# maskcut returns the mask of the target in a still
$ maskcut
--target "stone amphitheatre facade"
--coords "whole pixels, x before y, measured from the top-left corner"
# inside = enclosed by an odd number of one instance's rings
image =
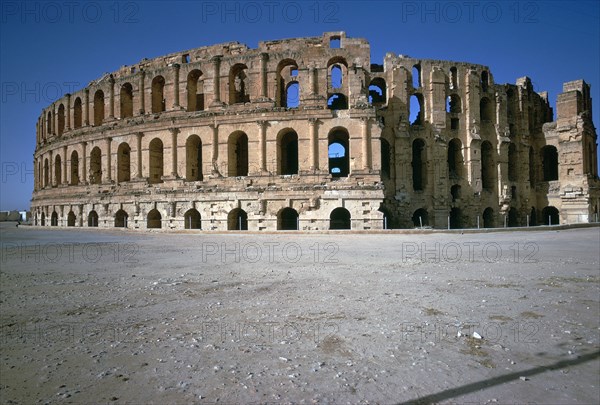
[[[43,110],[37,122],[37,142],[34,156],[35,180],[31,209],[36,226],[108,227],[222,230],[300,230],[410,228],[417,226],[447,228],[519,226],[597,221],[600,196],[595,129],[592,122],[589,85],[582,80],[567,82],[558,96],[556,120],[545,93],[536,93],[528,77],[518,79],[515,84],[496,84],[488,67],[469,63],[419,59],[387,53],[383,65],[372,64],[367,40],[346,37],[345,32],[329,32],[317,37],[261,42],[256,50],[235,41],[189,50],[125,66],[90,83],[85,89],[64,96]]]

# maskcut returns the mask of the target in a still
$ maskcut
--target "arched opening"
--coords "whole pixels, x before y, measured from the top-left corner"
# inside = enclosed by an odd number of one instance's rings
[[[47,131],[48,135],[52,134],[53,133],[52,122],[52,112],[48,112],[47,117],[46,123],[47,125]]]
[[[340,89],[342,88],[343,78],[343,73],[342,69],[340,65],[334,64],[336,65],[331,66],[329,80],[330,78],[330,87],[333,89]]]
[[[97,126],[102,125],[105,113],[104,112],[104,94],[102,90],[97,90],[94,95],[94,125]]]
[[[510,207],[508,214],[507,223],[508,227],[517,227],[519,226],[518,213],[517,209],[514,207]]]
[[[348,109],[348,104],[347,99],[345,95],[341,93],[333,93],[328,99],[327,103],[328,107],[328,109],[335,110],[343,110]]]
[[[297,108],[299,105],[299,91],[300,89],[298,81],[292,81],[286,86],[285,90],[286,96],[285,94],[286,103],[285,107],[290,108]]]
[[[61,178],[62,170],[62,161],[61,156],[57,154],[55,158],[54,169],[54,176],[55,186],[60,186],[62,183],[62,176]]]
[[[162,217],[160,213],[157,209],[152,209],[147,215],[147,228],[150,229],[158,229],[162,228]]]
[[[78,152],[74,150],[71,154],[70,161],[70,170],[71,168],[70,177],[70,184],[73,185],[78,185],[79,183],[79,163]]]
[[[450,210],[450,228],[453,229],[461,229],[463,225],[462,224],[462,216],[461,209],[459,208],[455,207]]]
[[[423,97],[421,93],[416,93],[411,95],[410,99],[409,112],[409,120],[411,125],[423,125],[424,121],[423,116]]]
[[[349,136],[348,132],[344,129],[338,128],[331,131],[328,136],[328,156],[329,172],[333,178],[346,177],[349,175],[350,166]]]
[[[381,177],[384,179],[389,179],[391,176],[391,150],[389,142],[386,139],[382,138],[380,140],[381,166]]]
[[[426,187],[427,181],[427,160],[426,145],[424,140],[420,138],[413,140],[412,147],[412,169],[413,191],[422,191]]]
[[[511,142],[508,149],[508,180],[513,182],[518,180],[518,160],[517,149],[515,144]]]
[[[45,226],[45,214],[46,213],[42,212],[41,217],[41,226]]]
[[[481,74],[481,87],[483,92],[487,92],[489,83],[489,77],[488,72],[484,70]]]
[[[298,67],[296,61],[292,59],[284,59],[278,63],[276,74],[277,86],[277,94],[276,101],[278,106],[290,108],[298,107],[299,103],[299,85],[297,75],[298,77]]]
[[[330,217],[330,230],[340,230],[351,229],[351,216],[350,212],[346,209],[341,207],[338,207],[331,212]]]
[[[494,110],[493,104],[492,103],[487,97],[483,97],[480,102],[480,118],[481,122],[493,122]]]
[[[44,185],[42,186],[47,187],[49,184],[49,173],[50,175],[49,168],[49,162],[47,157],[44,161],[44,174],[43,172],[44,180]]]
[[[130,181],[130,159],[131,149],[127,143],[124,142],[119,145],[117,152],[117,171],[118,169],[117,179],[119,183],[122,182]]]
[[[457,68],[455,67],[451,67],[450,70],[450,88],[453,89],[453,90],[458,88],[458,79]]]
[[[493,154],[494,152],[492,145],[489,141],[484,141],[481,145],[481,172],[482,188],[485,190],[492,191],[494,190],[495,178],[494,171],[495,166]]]
[[[80,97],[77,97],[74,102],[74,128],[76,129],[82,127],[82,102]]]
[[[541,151],[542,157],[543,177],[544,181],[551,181],[558,180],[558,153],[556,147],[548,145],[543,147]]]
[[[414,89],[418,89],[422,86],[421,73],[421,65],[417,64],[413,66],[412,71],[412,85]]]
[[[149,145],[149,183],[161,183],[163,174],[163,142],[158,138],[154,138]]]
[[[202,160],[202,142],[199,136],[195,135],[191,135],[186,141],[186,181],[203,181]]]
[[[462,109],[460,96],[456,94],[452,94],[447,97],[446,102],[446,112],[449,113],[454,114],[460,114]]]
[[[388,209],[382,206],[377,210],[383,214],[383,229],[394,229],[395,227],[394,219]]]
[[[250,85],[248,73],[248,67],[244,64],[236,64],[230,69],[229,82],[229,88],[230,92],[229,96],[230,104],[246,103],[250,101]]]
[[[412,219],[414,227],[429,226],[428,213],[426,209],[425,208],[421,208],[416,210],[413,214]]]
[[[483,215],[483,227],[486,228],[494,228],[495,226],[495,218],[493,208],[489,207],[484,210]]]
[[[369,96],[369,103],[375,106],[383,105],[387,102],[386,97],[386,84],[385,79],[379,77],[373,79],[370,83],[368,88]]]
[[[229,176],[247,176],[249,167],[248,158],[248,137],[244,132],[236,131],[229,136],[228,145],[228,170]]]
[[[287,207],[280,210],[277,215],[277,230],[297,230],[299,229],[298,225],[298,221],[299,217],[298,212],[292,208]]]
[[[96,211],[93,210],[89,212],[88,217],[88,227],[98,227],[99,222],[98,217],[98,215]]]
[[[67,226],[70,227],[74,227],[76,223],[76,216],[73,211],[71,211],[68,213],[67,220]]]
[[[204,82],[202,78],[202,73],[199,69],[195,69],[188,73],[187,79],[187,83],[188,111],[203,111],[205,107],[204,90]]]
[[[185,229],[201,229],[201,216],[199,212],[195,209],[192,208],[187,211],[184,215],[184,225]]]
[[[58,216],[57,212],[53,211],[51,215],[51,226],[58,226]]]
[[[558,209],[552,206],[546,206],[542,211],[542,223],[545,225],[558,225],[560,224],[560,220],[559,211]]]
[[[298,136],[296,132],[292,130],[288,130],[287,132],[279,134],[278,139],[277,157],[279,174],[284,175],[289,175],[298,174]]]
[[[228,230],[248,230],[248,219],[247,214],[243,209],[237,208],[230,211],[228,215]]]
[[[461,198],[461,186],[457,184],[456,184],[451,187],[451,192],[452,202],[456,202],[460,200]]]
[[[65,108],[62,102],[59,106],[58,111],[58,136],[60,136],[64,133],[65,125]]]
[[[151,85],[151,101],[152,113],[158,113],[166,111],[166,101],[164,97],[164,89],[165,81],[164,77],[159,75],[153,78]]]
[[[128,226],[128,216],[127,212],[122,209],[119,209],[115,214],[115,222],[114,226],[116,227],[123,228],[127,228]]]
[[[101,151],[99,147],[94,147],[91,152],[90,157],[90,161],[89,184],[100,184],[102,179],[102,168],[101,155],[102,157]]]
[[[126,83],[121,86],[120,93],[120,117],[122,118],[133,117],[133,88],[130,83]]]
[[[449,142],[448,147],[448,154],[447,159],[449,175],[450,179],[458,179],[462,177],[463,160],[462,149],[462,144],[459,138],[454,138]]]
[[[532,188],[534,187],[536,182],[535,169],[535,156],[533,147],[529,146],[529,177],[530,187]]]
[[[529,225],[532,226],[537,226],[537,212],[535,208],[536,207],[531,207],[529,219]]]

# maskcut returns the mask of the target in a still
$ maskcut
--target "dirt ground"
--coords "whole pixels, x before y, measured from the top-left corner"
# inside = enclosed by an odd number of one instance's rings
[[[275,403],[336,404],[467,403],[600,404],[600,228],[479,233],[332,234],[152,233],[110,230],[17,228],[6,223],[0,225],[1,244],[0,303],[0,400],[1,404],[76,403],[185,404]]]

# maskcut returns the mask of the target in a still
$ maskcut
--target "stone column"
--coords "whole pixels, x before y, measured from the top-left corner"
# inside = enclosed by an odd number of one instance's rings
[[[140,105],[140,115],[144,115],[145,113],[145,71],[141,70],[140,73],[139,93]]]
[[[142,142],[143,132],[138,132],[136,135],[136,140],[137,168],[137,173],[136,178],[141,179],[142,177]]]
[[[266,132],[268,121],[260,120],[256,122],[259,128],[258,147],[258,165],[259,163],[258,172],[262,174],[267,171],[266,166]]]
[[[112,137],[111,139],[110,137],[105,139],[106,147],[106,167],[103,174],[103,183],[110,183],[111,181],[111,175],[112,171],[111,162],[111,147]]]
[[[260,85],[261,83],[260,92],[260,98],[265,99],[268,97],[267,94],[267,64],[268,54],[266,53],[261,53],[260,56]]]
[[[319,164],[318,141],[318,134],[317,129],[318,119],[314,118],[309,118],[309,140],[310,144],[309,151],[310,167],[311,171],[319,170]]]
[[[67,146],[63,146],[63,159],[62,182],[64,185],[68,185],[69,183],[68,179],[67,178]]]
[[[180,108],[179,96],[179,81],[180,65],[176,63],[174,65],[173,63],[174,73],[174,101],[173,108],[177,110],[178,109]]]
[[[66,118],[66,131],[70,131],[71,129],[71,94],[68,93],[66,94],[67,98]]]
[[[370,144],[369,123],[369,118],[361,118],[362,140],[362,152],[363,158],[362,156],[363,168],[365,170],[371,170],[371,164]]]
[[[84,104],[84,124],[85,126],[89,126],[90,121],[89,120],[89,89],[86,88],[85,90],[85,94],[84,99],[85,99]]]
[[[169,128],[170,133],[171,132],[172,164],[171,176],[175,178],[178,178],[177,159],[177,134],[179,133],[179,129],[177,128]]]
[[[110,93],[109,102],[109,119],[113,119],[115,115],[114,102],[114,89],[115,81],[112,75],[111,74],[109,82],[110,84],[110,88],[109,95]]]
[[[212,130],[212,140],[211,161],[212,163],[211,174],[217,176],[219,175],[218,166],[218,125],[212,123],[210,126]]]
[[[82,147],[82,177],[81,181],[84,185],[88,184],[87,173],[87,161],[86,150],[87,142],[83,142],[81,143]]]
[[[222,104],[221,100],[220,87],[220,66],[222,55],[217,55],[212,58],[213,66],[213,101],[211,106],[221,106]]]

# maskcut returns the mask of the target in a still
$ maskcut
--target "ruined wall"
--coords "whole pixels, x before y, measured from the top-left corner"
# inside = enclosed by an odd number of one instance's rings
[[[589,87],[582,81],[567,83],[558,103],[558,120],[554,123],[546,95],[535,93],[528,78],[519,79],[515,85],[496,85],[487,66],[386,55],[383,66],[371,64],[368,41],[346,37],[344,32],[329,32],[320,37],[261,42],[256,50],[235,42],[175,53],[122,68],[95,81],[76,93],[68,94],[43,110],[38,120],[32,209],[37,225],[161,228],[243,229],[260,230],[289,229],[314,230],[335,228],[374,229],[420,225],[461,227],[519,225],[543,223],[550,205],[558,209],[561,222],[591,222],[598,203],[596,134],[591,121]],[[548,145],[557,148],[557,167],[551,168]],[[340,48],[330,45],[339,38]]]

